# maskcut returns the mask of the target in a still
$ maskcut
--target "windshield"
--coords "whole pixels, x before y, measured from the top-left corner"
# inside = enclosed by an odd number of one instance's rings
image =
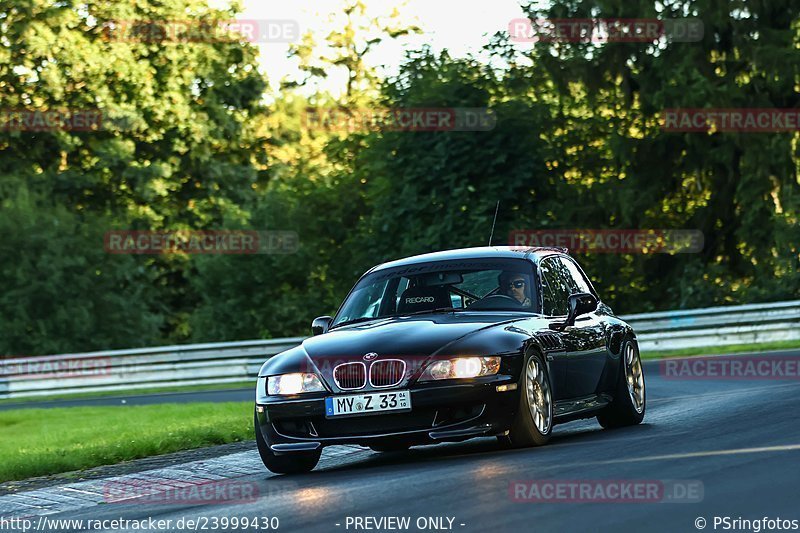
[[[532,263],[521,259],[475,259],[444,261],[379,270],[362,278],[347,297],[334,321],[333,326],[351,322],[383,317],[430,313],[441,311],[495,311],[499,310],[535,312],[535,304],[538,300],[534,292]]]

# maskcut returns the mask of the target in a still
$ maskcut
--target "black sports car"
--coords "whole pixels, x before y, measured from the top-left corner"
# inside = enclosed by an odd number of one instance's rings
[[[486,247],[432,253],[382,264],[362,275],[334,317],[323,316],[312,321],[313,338],[268,360],[260,369],[256,394],[255,432],[261,457],[268,470],[279,473],[310,471],[318,462],[323,446],[349,443],[363,445],[379,451],[401,450],[416,445],[494,436],[510,446],[542,445],[548,441],[554,424],[595,416],[605,428],[641,423],[645,412],[645,383],[634,331],[601,301],[581,267],[563,249]]]

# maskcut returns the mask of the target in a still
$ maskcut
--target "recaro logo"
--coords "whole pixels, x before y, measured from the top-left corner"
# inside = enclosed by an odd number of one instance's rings
[[[434,297],[420,297],[406,298],[405,302],[407,303],[405,304],[427,303],[432,303],[435,301]]]

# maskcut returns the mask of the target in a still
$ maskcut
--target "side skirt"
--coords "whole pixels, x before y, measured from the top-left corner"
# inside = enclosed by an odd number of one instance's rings
[[[601,410],[610,404],[612,399],[609,395],[602,394],[579,398],[557,401],[554,406],[554,423],[558,424],[580,419],[594,417]]]

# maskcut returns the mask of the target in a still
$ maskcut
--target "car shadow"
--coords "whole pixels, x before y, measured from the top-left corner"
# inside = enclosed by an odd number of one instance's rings
[[[585,446],[593,442],[608,444],[618,439],[635,440],[651,437],[657,427],[646,423],[635,426],[604,431],[595,420],[575,422],[554,428],[550,442],[545,446],[534,448],[510,448],[502,444],[494,437],[476,438],[456,443],[445,443],[413,447],[407,451],[387,452],[375,452],[366,448],[362,453],[355,453],[335,464],[317,466],[315,470],[307,474],[279,476],[282,478],[300,481],[308,476],[317,480],[322,476],[347,472],[360,472],[364,470],[400,466],[424,465],[433,462],[446,464],[469,457],[481,458],[486,457],[499,457],[535,452],[545,459],[549,456],[561,454],[566,447]]]

